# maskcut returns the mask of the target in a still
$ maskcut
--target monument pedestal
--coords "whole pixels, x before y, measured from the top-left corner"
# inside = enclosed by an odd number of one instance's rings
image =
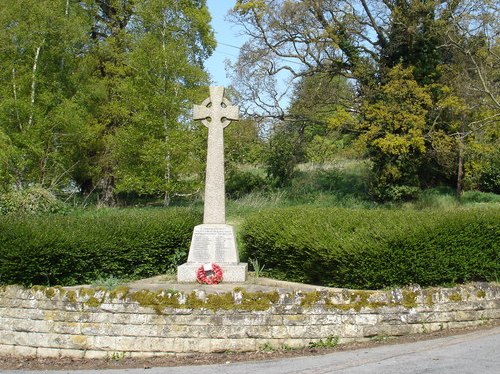
[[[187,263],[178,267],[177,272],[177,280],[180,282],[196,282],[196,272],[199,267],[208,263],[215,263],[221,267],[223,271],[223,282],[245,282],[248,267],[246,263],[240,263],[236,245],[236,240],[233,226],[222,224],[203,224],[195,227],[194,229]]]

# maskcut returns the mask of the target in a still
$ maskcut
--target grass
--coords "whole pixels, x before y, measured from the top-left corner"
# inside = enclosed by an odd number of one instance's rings
[[[99,287],[103,288],[107,290],[112,290],[121,285],[125,282],[125,280],[120,278],[115,277],[112,275],[105,277],[99,277],[90,284],[94,287]]]
[[[371,209],[378,208],[412,210],[426,210],[430,209],[449,210],[481,206],[498,206],[500,202],[500,195],[475,191],[465,191],[460,199],[457,199],[454,189],[447,187],[440,187],[424,190],[420,194],[419,198],[413,202],[379,204],[371,200],[368,193],[369,183],[368,179],[370,164],[366,160],[346,159],[341,159],[333,163],[321,166],[306,164],[299,165],[297,174],[290,186],[279,189],[261,190],[253,191],[237,199],[228,199],[226,205],[227,222],[238,227],[249,214],[269,208],[282,208],[298,206],[319,207],[339,207],[351,209]]]
[[[376,208],[399,209],[436,209],[447,210],[473,206],[500,205],[500,195],[475,191],[466,191],[460,199],[456,198],[454,190],[448,187],[441,187],[423,190],[416,201],[401,203],[388,203],[381,205],[371,200],[368,193],[370,164],[367,160],[340,158],[332,162],[324,165],[304,164],[298,165],[296,176],[290,186],[279,189],[269,187],[256,189],[237,198],[228,198],[226,202],[226,223],[239,227],[249,214],[270,208],[282,208],[298,206],[319,207],[339,207],[351,209],[372,209]],[[197,196],[172,200],[172,206],[188,206],[199,211],[203,210],[202,192]],[[129,201],[127,209],[161,209],[161,200],[139,199]],[[102,208],[96,209],[91,206],[86,209],[76,209],[71,214],[94,215],[111,215],[116,208]],[[249,172],[262,178],[266,176],[263,168],[252,166],[244,165],[239,168],[245,172]]]

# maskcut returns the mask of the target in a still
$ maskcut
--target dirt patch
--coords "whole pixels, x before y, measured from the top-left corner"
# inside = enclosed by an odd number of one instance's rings
[[[281,350],[273,350],[269,347],[264,351],[240,353],[232,352],[206,354],[168,355],[164,357],[148,358],[141,359],[137,358],[114,358],[98,360],[59,358],[1,357],[0,358],[0,369],[47,370],[116,369],[143,368],[218,364],[246,361],[252,361],[276,359],[292,357],[318,355],[342,351],[371,348],[382,345],[395,344],[400,344],[464,334],[487,329],[500,325],[496,323],[475,327],[449,330],[445,330],[437,332],[396,337],[378,337],[366,342],[344,344],[331,348],[313,348],[307,347],[299,349]]]

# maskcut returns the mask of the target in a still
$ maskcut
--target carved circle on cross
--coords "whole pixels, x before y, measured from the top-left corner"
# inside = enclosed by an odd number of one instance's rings
[[[216,118],[212,118],[212,116],[209,116],[201,120],[202,124],[208,128],[210,123],[215,120],[215,121],[220,120],[221,123],[223,128],[227,127],[231,122],[231,120],[230,120],[225,117],[221,117],[220,119]],[[208,108],[211,108],[214,104],[211,97],[209,97],[203,101],[200,106]],[[222,109],[223,108],[227,108],[225,107],[231,106],[231,102],[227,99],[224,97],[222,97],[222,103],[220,103]],[[211,111],[212,115],[215,111]]]

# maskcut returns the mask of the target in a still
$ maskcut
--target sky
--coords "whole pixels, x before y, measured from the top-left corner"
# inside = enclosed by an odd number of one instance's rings
[[[238,35],[238,31],[236,26],[225,20],[226,15],[236,2],[233,0],[207,0],[207,4],[212,17],[212,28],[214,29],[216,38],[218,44],[216,49],[211,57],[205,61],[205,66],[211,77],[213,85],[229,86],[230,82],[226,75],[224,60],[228,59],[232,61],[236,61],[239,52],[238,48],[243,44],[244,38]]]
[[[237,26],[226,20],[229,10],[233,8],[236,2],[235,0],[207,0],[207,5],[212,17],[212,27],[214,30],[216,39],[218,44],[216,49],[210,58],[205,61],[205,67],[211,77],[211,84],[227,87],[232,83],[226,75],[225,65],[224,61],[228,59],[234,62],[236,61],[239,53],[239,49],[246,40],[246,36],[242,35]],[[283,72],[278,78],[278,86],[281,91],[287,90],[284,83],[290,78]],[[289,96],[284,96],[280,102],[283,108],[287,107],[289,102]]]

